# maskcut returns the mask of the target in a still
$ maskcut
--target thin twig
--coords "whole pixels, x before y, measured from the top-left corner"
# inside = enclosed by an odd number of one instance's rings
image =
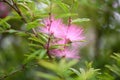
[[[47,51],[47,54],[50,59],[52,59],[52,58],[49,52],[50,43],[51,39],[52,33],[50,33],[46,47]],[[50,0],[50,6],[49,19],[50,22],[48,30],[49,32],[51,27],[52,21],[51,17],[52,9],[52,0]]]
[[[50,41],[51,40],[49,36],[48,40],[46,50],[47,48],[47,52],[46,52],[49,58],[52,59],[51,55],[49,53]]]
[[[13,5],[8,2],[8,1],[5,0],[1,1],[6,3],[17,12],[20,17],[21,15],[22,20],[26,23],[27,23],[27,21],[18,7],[18,5],[13,1],[15,0],[12,0]],[[37,34],[37,33],[33,27],[32,29],[33,32],[36,36]]]
[[[12,75],[16,74],[16,73],[24,70],[25,69],[25,65],[22,65],[20,68],[15,71],[12,71],[10,74],[6,75],[2,76],[4,77],[0,77],[0,80],[3,80]]]
[[[16,8],[7,1],[6,0],[2,0],[4,1],[0,1],[6,3],[17,12]]]

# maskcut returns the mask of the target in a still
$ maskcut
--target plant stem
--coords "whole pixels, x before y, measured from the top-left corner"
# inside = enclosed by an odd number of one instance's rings
[[[25,68],[25,64],[23,65],[18,69],[14,71],[13,71],[9,74],[7,75],[2,76],[4,77],[0,77],[0,80],[4,80],[8,77],[17,73],[18,72],[23,71]]]
[[[48,39],[46,50],[47,48],[47,53],[49,58],[52,59],[52,58],[49,52],[50,43],[52,34],[51,32]],[[49,14],[49,20],[50,22],[48,30],[50,33],[51,23],[52,25],[51,15],[51,11]]]
[[[47,48],[46,46],[47,52],[47,54],[50,59],[52,59],[52,58],[49,52],[50,43],[52,34],[51,32],[48,39],[47,46],[46,44]],[[48,30],[50,32],[50,30],[52,22],[51,18],[52,8],[52,0],[50,0],[50,7],[49,20],[50,22]]]
[[[8,2],[8,1],[5,0],[1,1],[6,3],[17,12],[20,17],[21,15],[22,20],[26,23],[29,23],[27,21],[20,10],[18,6],[14,1],[15,0],[11,0],[13,4],[13,5]],[[37,33],[33,27],[32,29],[33,32],[36,36],[37,34]]]
[[[49,52],[50,42],[51,39],[49,38],[52,36],[49,36],[46,49],[47,49],[47,54],[50,59],[52,59],[52,58]]]

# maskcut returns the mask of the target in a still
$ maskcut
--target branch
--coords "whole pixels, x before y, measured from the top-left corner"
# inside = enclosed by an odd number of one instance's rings
[[[47,52],[46,52],[49,58],[52,59],[52,58],[49,52],[50,43],[51,39],[51,34],[48,39],[47,45],[46,50],[47,48]]]
[[[13,4],[13,5],[8,2],[8,1],[5,0],[1,1],[6,3],[17,12],[20,17],[21,15],[22,20],[26,23],[29,23],[27,21],[20,10],[18,6],[14,1],[15,0],[11,0],[11,1]],[[37,35],[37,34],[34,28],[32,28],[33,33],[36,35]]]
[[[52,58],[49,52],[50,43],[51,39],[52,33],[50,33],[47,43],[46,47],[47,51],[47,54],[50,59],[52,59]],[[50,0],[50,6],[49,19],[50,22],[48,30],[49,32],[51,27],[52,21],[51,17],[52,9],[52,0]]]
[[[14,4],[13,5],[8,2],[9,1],[4,0],[2,1],[6,3],[17,12],[19,16],[21,16],[22,19],[26,24],[27,22],[25,18],[18,7],[16,3],[12,0],[10,1]]]
[[[22,65],[19,69],[16,70],[11,72],[10,74],[6,75],[5,75],[2,77],[0,77],[0,80],[3,80],[12,75],[16,74],[16,73],[24,70],[26,65]]]

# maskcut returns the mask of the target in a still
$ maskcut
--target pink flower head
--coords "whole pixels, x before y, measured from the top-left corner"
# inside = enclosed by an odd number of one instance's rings
[[[66,48],[63,50],[59,50],[61,49],[57,50],[59,49],[53,50],[52,49],[51,54],[58,57],[63,57],[73,59],[79,59],[80,58],[78,54],[78,50],[74,49]]]
[[[54,36],[54,37],[50,39],[49,43],[49,47],[56,45],[61,45],[55,49],[49,50],[49,54],[50,54],[57,57],[63,57],[72,59],[75,58],[73,59],[78,59],[79,57],[78,53],[79,49],[79,45],[80,47],[79,43],[82,43],[79,41],[84,40],[83,29],[77,26],[72,24],[69,26],[68,26],[64,24],[63,23],[61,19],[56,19],[52,16],[53,17],[50,17],[44,20],[43,22],[45,26],[41,28],[40,27],[40,31],[43,33],[47,33],[46,34]],[[70,43],[72,44],[69,44]]]
[[[60,25],[62,26],[58,26],[56,29],[56,33],[55,31],[54,36],[57,38],[62,38],[60,39],[64,40],[65,43],[72,42],[79,42],[85,39],[84,35],[83,34],[83,29],[82,28],[75,25],[69,25],[71,26],[64,25]],[[62,42],[64,41],[59,41]]]
[[[71,41],[72,42],[77,42],[83,40],[84,40],[85,37],[83,35],[83,29],[75,25],[70,25],[68,28],[67,32],[66,33],[66,39]]]
[[[55,36],[60,36],[61,32],[60,32],[62,28],[61,27],[65,25],[63,24],[61,19],[56,19],[52,16],[51,18],[48,18],[43,21],[43,22],[45,26],[46,27],[41,28],[40,31],[44,32],[42,33],[53,34]]]

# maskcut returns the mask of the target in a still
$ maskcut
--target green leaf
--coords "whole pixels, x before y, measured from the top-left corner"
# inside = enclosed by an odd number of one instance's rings
[[[40,45],[39,44],[35,44],[31,43],[28,45],[32,47],[36,47],[40,48]]]
[[[86,64],[86,68],[79,68],[79,70],[73,69],[75,68],[69,68],[76,74],[77,74],[76,80],[94,80],[95,78],[99,73],[99,71],[98,73],[99,69],[96,69],[92,68],[92,62],[88,63],[87,61]]]
[[[90,19],[86,18],[79,18],[72,20],[72,23],[78,23],[86,21],[90,21]]]
[[[21,36],[29,36],[29,34],[25,32],[21,31],[20,31],[16,33],[16,35]]]
[[[23,2],[24,3],[25,2],[30,3],[34,1],[30,0],[16,0],[19,2]]]
[[[58,79],[60,78],[54,75],[49,74],[41,72],[36,72],[37,76],[47,79],[52,80],[60,80],[62,79]]]
[[[115,54],[110,57],[117,61],[117,64],[120,65],[120,54],[118,53],[113,53]]]
[[[9,34],[15,33],[16,35],[23,36],[28,36],[29,34],[23,31],[13,30],[15,29],[10,29],[3,32],[11,33]]]
[[[39,21],[41,20],[35,20],[35,21],[27,23],[26,26],[27,30],[29,30],[33,28],[37,27],[41,24],[40,23]]]
[[[55,0],[56,3],[62,8],[65,13],[68,13],[69,11],[69,5],[66,4],[59,0]]]
[[[69,68],[76,64],[78,61],[79,60],[72,60],[68,62],[67,63],[67,67]]]
[[[50,5],[50,0],[41,0],[41,2],[46,3],[44,4]]]
[[[114,65],[108,65],[104,66],[106,67],[113,72],[119,76],[120,76],[120,69],[117,65],[113,64]]]
[[[29,38],[29,40],[37,42],[44,45],[45,43],[46,45],[46,42],[42,40],[35,36],[33,36]]]
[[[47,42],[48,38],[48,35],[40,33],[38,33],[39,40],[40,38],[42,41]]]
[[[41,59],[45,57],[43,56],[45,56],[47,51],[45,50],[47,49],[42,49],[40,54],[39,55],[40,60]]]
[[[3,29],[8,29],[12,26],[6,22],[12,17],[7,17],[3,19],[0,19],[0,27],[1,25]]]
[[[111,65],[107,65],[104,67],[106,67],[111,71],[117,75],[120,76],[120,54],[118,53],[114,53],[114,55],[110,56],[114,59],[112,60],[115,60],[115,63]]]
[[[70,68],[70,70],[71,70],[76,74],[79,76],[80,74],[81,73],[77,70],[73,68]]]
[[[27,12],[29,12],[32,18],[33,16],[33,12],[32,11],[26,4],[22,3],[18,3],[18,5],[22,6],[23,8],[27,10]]]
[[[38,63],[42,66],[53,71],[56,71],[58,66],[56,65],[58,64],[50,62],[43,60],[39,60],[39,62]],[[49,65],[49,66],[48,67],[48,65]]]
[[[11,29],[6,31],[9,33],[15,33],[19,31],[12,29]]]
[[[77,16],[79,14],[73,13],[64,13],[66,14],[61,14],[56,17],[58,18],[62,18],[66,17]]]
[[[51,50],[54,49],[59,49],[63,50],[65,45],[66,47],[70,45],[68,44],[57,44],[55,45],[51,45],[49,49]]]
[[[32,60],[36,58],[37,55],[41,53],[41,50],[38,50],[33,53],[29,55],[28,56],[25,60],[24,63],[25,64]]]

